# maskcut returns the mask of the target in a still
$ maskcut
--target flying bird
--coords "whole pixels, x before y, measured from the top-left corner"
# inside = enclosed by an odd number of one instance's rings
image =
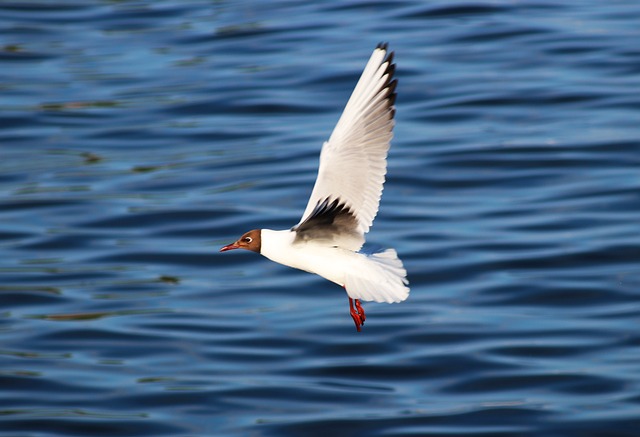
[[[395,67],[393,60],[394,52],[389,52],[387,43],[381,43],[374,50],[342,114],[329,139],[322,147],[317,178],[306,208],[299,223],[288,230],[255,229],[246,233],[233,243],[220,248],[220,252],[236,249],[245,249],[258,253],[275,262],[316,274],[343,287],[348,295],[350,314],[359,333],[366,319],[365,313],[360,301],[370,301],[394,303],[406,300],[409,292],[405,269],[395,250],[391,249],[369,255],[359,252],[365,241],[364,236],[369,230],[378,211],[387,165],[386,160],[393,131],[397,81],[394,77]]]

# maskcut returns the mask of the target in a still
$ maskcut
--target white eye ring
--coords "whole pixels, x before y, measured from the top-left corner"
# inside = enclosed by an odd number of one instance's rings
[[[245,242],[250,244],[253,240],[251,237],[246,237],[242,240]]]

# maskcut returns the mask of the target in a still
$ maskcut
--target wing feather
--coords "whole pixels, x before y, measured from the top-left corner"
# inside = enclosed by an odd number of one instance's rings
[[[328,141],[323,144],[317,179],[308,203],[299,225],[303,223],[312,214],[317,205],[327,199],[340,199],[356,218],[357,222],[356,232],[363,236],[369,230],[377,213],[385,179],[387,154],[393,134],[396,91],[397,80],[393,78],[395,67],[393,63],[393,52],[388,52],[386,44],[379,44],[372,54],[343,112]],[[344,247],[358,251],[364,239],[350,239]]]

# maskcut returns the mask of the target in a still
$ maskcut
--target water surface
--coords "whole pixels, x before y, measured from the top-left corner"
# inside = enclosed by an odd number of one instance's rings
[[[640,6],[634,1],[575,1],[224,2],[162,1],[4,2],[0,3],[0,436],[150,435],[359,436],[635,436],[640,428],[640,226]],[[374,46],[388,40],[398,63],[397,125],[380,213],[368,237],[370,250],[395,246],[408,269],[412,293],[403,304],[365,304],[368,318],[362,333],[355,332],[343,290],[317,277],[277,265],[251,253],[217,254],[217,249],[253,227],[284,229],[298,222],[314,181],[318,155]]]

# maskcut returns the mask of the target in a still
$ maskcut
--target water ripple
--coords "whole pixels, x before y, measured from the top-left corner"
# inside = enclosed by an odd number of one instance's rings
[[[0,105],[0,303],[0,435],[308,435],[632,436],[639,427],[640,379],[637,368],[640,266],[639,100],[638,6],[634,2],[563,4],[535,1],[505,2],[245,2],[1,2],[0,86],[4,98]],[[408,302],[396,305],[365,303],[368,318],[362,334],[354,331],[343,289],[306,273],[278,266],[250,253],[217,254],[218,249],[252,227],[289,228],[297,222],[315,178],[319,149],[332,129],[372,47],[386,39],[396,51],[399,78],[396,129],[381,208],[365,250],[395,246],[406,265],[412,290]]]

